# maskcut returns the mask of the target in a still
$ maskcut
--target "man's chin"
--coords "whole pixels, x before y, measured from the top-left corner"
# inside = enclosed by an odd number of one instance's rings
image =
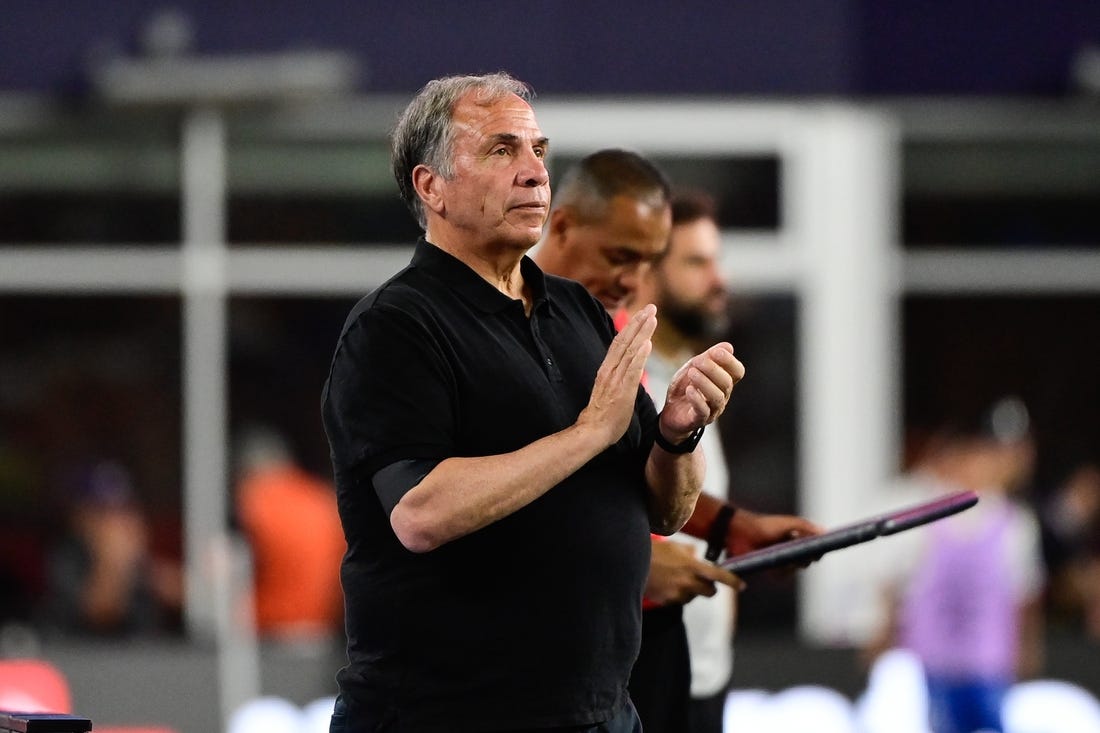
[[[518,229],[514,230],[507,236],[507,240],[514,246],[525,251],[529,250],[539,243],[542,237],[542,229],[529,228],[531,229]]]

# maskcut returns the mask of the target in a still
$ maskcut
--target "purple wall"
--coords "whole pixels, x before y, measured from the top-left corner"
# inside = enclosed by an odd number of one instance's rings
[[[315,0],[311,2],[215,0],[5,0],[0,25],[0,89],[67,91],[81,88],[88,58],[107,49],[134,53],[142,24],[160,7],[175,7],[194,20],[196,49],[207,52],[334,48],[352,51],[364,64],[363,90],[407,92],[419,87],[428,78],[448,73],[505,69],[526,80],[540,93],[661,93],[754,95],[940,93],[1053,94],[1065,89],[1071,54],[1087,41],[1100,45],[1100,3],[1095,0],[1003,0],[996,16],[967,2],[892,0],[759,0],[652,2],[569,2],[561,0],[519,4],[482,0],[447,2],[440,0]]]
[[[1074,54],[1089,44],[1100,47],[1100,3],[1095,0],[1046,0],[1042,2],[1015,0],[996,3],[892,0],[877,2],[870,0],[861,4],[860,15],[862,58],[858,91],[873,94],[977,94],[1044,95],[1063,93],[1070,87],[1070,71]]]

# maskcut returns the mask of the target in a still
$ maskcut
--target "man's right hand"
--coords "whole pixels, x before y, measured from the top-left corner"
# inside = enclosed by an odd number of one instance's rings
[[[724,583],[739,592],[745,585],[739,577],[720,567],[697,557],[694,547],[682,542],[658,540],[654,538],[652,542],[652,554],[649,574],[645,589],[645,598],[660,605],[683,604],[700,595],[713,596],[716,592],[716,583]]]
[[[652,305],[646,305],[635,313],[629,322],[617,335],[610,346],[607,354],[597,373],[589,402],[578,418],[578,423],[587,423],[598,429],[604,437],[606,445],[612,445],[621,438],[629,426],[646,360],[652,348],[651,337],[656,327],[656,308]]]

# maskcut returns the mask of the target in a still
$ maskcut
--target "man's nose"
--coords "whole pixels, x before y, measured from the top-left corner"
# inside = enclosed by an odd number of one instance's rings
[[[710,292],[725,290],[725,282],[724,277],[718,262],[712,262],[707,268],[706,276]]]
[[[528,187],[538,187],[549,183],[549,174],[545,164],[545,159],[533,152],[535,151],[530,151],[524,157],[522,166],[517,177],[520,185]]]
[[[639,264],[625,265],[619,274],[618,281],[619,287],[628,294],[634,293],[638,286],[641,267]]]

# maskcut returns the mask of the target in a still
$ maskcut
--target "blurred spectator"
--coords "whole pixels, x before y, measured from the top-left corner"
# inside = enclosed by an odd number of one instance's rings
[[[1100,641],[1100,466],[1092,462],[1084,462],[1077,465],[1043,505],[1040,516],[1042,527],[1044,556],[1051,579],[1049,597],[1052,613],[1082,625],[1089,638]]]
[[[25,623],[31,619],[35,600],[42,595],[44,583],[43,548],[39,522],[40,518],[39,499],[35,492],[35,476],[29,463],[22,454],[6,441],[6,436],[0,433],[0,596],[5,600],[0,612],[0,642],[3,642],[3,630],[9,622]]]
[[[135,496],[130,473],[121,465],[112,461],[102,461],[73,472],[64,482],[67,526],[63,535],[51,550],[48,565],[49,584],[43,620],[48,631],[94,635],[123,636],[164,631],[179,611],[182,597],[181,573],[177,564],[156,559],[150,550],[148,522]]]
[[[922,662],[928,687],[931,728],[936,733],[967,733],[1003,730],[1000,714],[1004,694],[1019,676],[1035,675],[1042,663],[1041,608],[1039,601],[1044,579],[1038,525],[1034,515],[1011,496],[1030,478],[1035,458],[1027,411],[1019,400],[1012,398],[999,401],[976,426],[949,431],[921,465],[921,481],[931,494],[970,489],[981,494],[977,507],[926,527],[882,540],[878,549],[890,607],[889,620],[874,648],[899,646],[912,650]]]
[[[250,429],[243,434],[239,448],[236,505],[237,518],[252,552],[254,580],[254,604],[257,632],[263,637],[285,640],[333,639],[341,631],[342,595],[339,572],[341,559],[346,548],[333,487],[297,466],[289,449],[281,437],[267,429]]]

